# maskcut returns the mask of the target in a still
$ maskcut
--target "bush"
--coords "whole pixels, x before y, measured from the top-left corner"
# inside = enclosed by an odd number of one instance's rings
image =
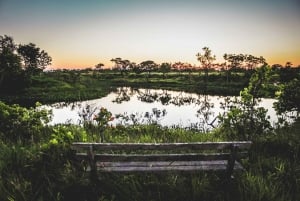
[[[0,139],[4,142],[16,143],[18,142],[25,143],[39,141],[40,139],[46,124],[50,121],[50,112],[44,109],[41,109],[37,106],[41,106],[37,103],[36,108],[29,108],[29,109],[15,105],[10,106],[0,101]]]

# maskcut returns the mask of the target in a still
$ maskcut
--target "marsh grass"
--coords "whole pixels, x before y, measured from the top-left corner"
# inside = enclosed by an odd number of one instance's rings
[[[208,200],[267,201],[297,201],[300,196],[300,119],[291,125],[273,130],[254,139],[248,158],[242,161],[245,171],[234,173],[234,179],[229,181],[225,179],[225,173],[211,172],[147,174],[140,173],[126,174],[99,174],[99,178],[91,178],[89,173],[86,169],[87,163],[76,159],[75,153],[70,148],[71,143],[75,141],[81,141],[100,142],[100,137],[96,126],[93,132],[81,126],[68,124],[64,125],[44,126],[38,123],[39,116],[33,115],[31,119],[35,117],[36,121],[32,122],[34,127],[39,127],[39,140],[30,141],[17,130],[8,127],[4,124],[0,124],[3,130],[0,136],[0,200],[77,200],[84,201],[89,200],[93,201],[104,200],[124,201],[129,200],[173,200],[177,201],[182,200]],[[217,141],[227,141],[226,135],[217,129],[211,132],[203,133],[192,129],[174,128],[166,128],[154,123],[155,124],[108,127],[104,130],[105,142],[194,142]],[[10,120],[21,124],[26,122],[26,118],[14,118],[12,111],[21,111],[20,107],[18,110],[6,110],[11,112],[1,113],[1,117],[10,116]],[[21,138],[16,142],[7,141],[8,134],[17,134]]]
[[[93,200],[146,200],[235,200],[261,200],[296,201],[299,196],[300,166],[299,161],[299,144],[300,140],[298,134],[300,125],[297,121],[292,127],[277,130],[272,134],[255,141],[250,151],[249,158],[242,162],[245,168],[244,172],[236,172],[232,181],[226,181],[224,173],[210,172],[146,174],[141,173],[125,174],[100,174],[98,179],[90,180],[89,173],[84,170],[85,164],[76,160],[74,154],[69,148],[70,142],[80,140],[95,141],[99,140],[79,126],[57,125],[47,129],[44,133],[44,139],[33,146],[16,145],[12,146],[1,144],[0,161],[1,178],[0,183],[0,195],[1,200]],[[195,131],[176,128],[172,129],[154,125],[136,125],[127,127],[121,126],[107,128],[105,132],[106,142],[192,142],[215,141],[223,141],[227,139],[218,132],[200,133]],[[56,144],[52,139],[56,138],[60,143]],[[288,135],[283,131],[289,129]],[[64,137],[68,134],[68,138]]]

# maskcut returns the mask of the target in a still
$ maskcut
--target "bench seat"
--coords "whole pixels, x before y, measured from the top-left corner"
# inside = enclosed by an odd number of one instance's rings
[[[122,173],[135,172],[161,172],[172,171],[176,172],[197,171],[225,171],[228,166],[228,160],[219,160],[217,161],[153,161],[141,162],[137,161],[131,162],[97,162],[96,166],[98,171],[103,172],[118,172]],[[236,161],[234,166],[234,170],[242,170],[243,168],[240,163]]]

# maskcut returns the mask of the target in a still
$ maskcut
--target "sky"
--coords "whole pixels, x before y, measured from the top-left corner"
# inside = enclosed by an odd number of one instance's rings
[[[223,62],[224,53],[245,54],[251,54],[255,56],[263,56],[269,64],[285,64],[288,60],[295,66],[300,65],[300,0],[180,0],[49,0],[0,0],[0,35],[8,35],[13,37],[15,42],[19,44],[35,43],[39,47],[47,52],[53,58],[51,68],[81,68],[92,67],[99,63],[104,63],[106,67],[114,66],[110,59],[118,57],[138,63],[147,60],[152,60],[157,63],[168,62],[186,62],[198,65],[196,55],[205,46],[209,47],[216,56],[218,62]]]

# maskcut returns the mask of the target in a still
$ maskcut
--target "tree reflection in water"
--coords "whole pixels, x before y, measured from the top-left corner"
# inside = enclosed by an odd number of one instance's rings
[[[120,124],[127,125],[158,123],[163,126],[176,127],[206,131],[218,126],[218,115],[221,116],[227,112],[231,104],[227,105],[228,102],[226,97],[203,95],[164,90],[126,88],[125,87],[119,88],[105,97],[98,99],[72,103],[58,103],[51,105],[47,105],[41,106],[47,109],[52,109],[53,117],[50,123],[51,124],[69,123],[80,124],[86,119],[92,119],[94,108],[106,107],[116,117],[119,113],[120,118],[110,122],[114,125]],[[276,113],[272,107],[274,100],[272,99],[264,99],[262,106],[270,111],[269,115],[274,118],[271,121],[276,122]]]
[[[133,90],[134,89],[125,87],[121,87],[116,89],[118,90],[114,93],[116,93],[116,98],[112,101],[117,103],[120,104],[125,101],[130,101],[130,98],[133,94]]]
[[[169,105],[171,104],[179,107],[184,105],[188,105],[195,104],[199,108],[196,115],[199,120],[199,122],[191,124],[191,127],[205,132],[215,127],[214,124],[217,118],[217,117],[210,121],[210,117],[215,113],[211,110],[214,108],[214,104],[210,102],[208,95],[198,95],[198,97],[194,97],[190,94],[186,94],[183,92],[179,92],[178,95],[171,94],[168,90],[162,90],[161,94],[157,90],[149,89],[133,89],[125,87],[117,88],[116,97],[112,102],[121,103],[125,101],[130,101],[130,98],[136,95],[138,100],[148,103],[152,103],[157,102],[163,105]],[[147,123],[142,119],[148,119],[147,122],[157,123],[158,117],[160,120],[166,115],[166,111],[160,111],[153,107],[152,113],[146,112],[145,115],[141,114],[129,114],[125,113],[119,116],[123,124],[134,124],[138,122],[141,123]],[[152,120],[155,116],[156,120]],[[140,122],[137,118],[141,118]],[[159,113],[161,116],[157,116]]]
[[[130,114],[129,114],[126,112],[122,114],[117,114],[116,117],[119,121],[119,124],[124,125],[132,125],[134,126],[140,124],[156,124],[156,125],[160,124],[160,121],[164,118],[167,113],[166,109],[160,110],[156,108],[152,108],[152,111],[143,113],[138,112]]]

